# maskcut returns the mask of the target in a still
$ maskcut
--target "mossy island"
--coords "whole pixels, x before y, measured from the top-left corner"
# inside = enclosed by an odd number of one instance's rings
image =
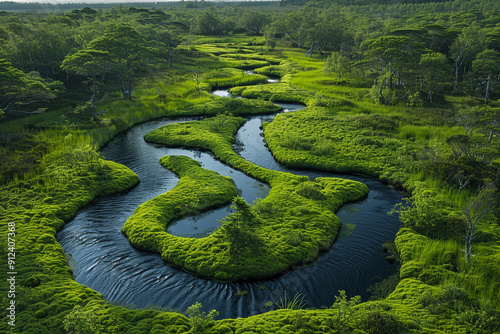
[[[146,134],[146,141],[172,146],[179,146],[209,150],[220,160],[252,177],[268,182],[271,187],[269,195],[251,206],[240,197],[235,197],[235,188],[230,186],[226,178],[201,168],[191,158],[168,156],[161,159],[162,165],[179,175],[179,184],[172,190],[141,205],[125,224],[123,230],[133,245],[138,248],[159,253],[166,263],[203,277],[223,281],[236,281],[269,278],[301,265],[314,262],[321,253],[329,250],[337,236],[341,223],[334,213],[342,204],[362,198],[367,194],[368,188],[360,182],[335,178],[318,178],[313,182],[307,177],[265,169],[243,159],[232,149],[233,136],[244,121],[241,117],[221,115],[206,120],[171,124]],[[233,200],[235,211],[224,220],[221,227],[208,237],[196,239],[179,237],[168,234],[165,229],[172,220],[192,211],[207,209]]]

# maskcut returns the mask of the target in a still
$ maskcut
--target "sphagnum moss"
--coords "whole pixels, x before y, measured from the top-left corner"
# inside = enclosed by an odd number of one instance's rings
[[[127,222],[123,230],[133,244],[140,248],[161,253],[163,259],[170,264],[201,276],[222,281],[235,281],[269,277],[282,273],[292,267],[312,261],[332,246],[340,227],[340,220],[333,214],[343,203],[365,197],[368,191],[364,184],[349,180],[333,178],[318,178],[314,183],[307,177],[269,170],[246,161],[232,150],[234,135],[243,122],[242,118],[220,115],[206,120],[172,124],[146,134],[147,141],[173,146],[182,146],[210,150],[223,162],[255,178],[268,183],[272,187],[267,198],[258,201],[250,210],[256,219],[253,224],[244,220],[236,223],[231,217],[210,236],[199,239],[175,237],[166,232],[166,225],[176,216],[173,207],[186,208],[182,213],[205,208],[210,204],[217,205],[218,196],[207,196],[203,194],[204,189],[198,185],[206,171],[189,163],[191,172],[185,173],[186,158],[178,165],[179,157],[162,158],[162,164],[180,175],[179,184],[172,190],[140,206]],[[214,194],[225,178],[216,176],[207,190]],[[228,201],[235,191],[224,193],[224,200]],[[239,224],[237,230],[230,224]],[[189,203],[198,203],[190,207]]]

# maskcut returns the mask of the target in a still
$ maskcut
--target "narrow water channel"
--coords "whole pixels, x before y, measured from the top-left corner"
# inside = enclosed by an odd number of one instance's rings
[[[141,183],[127,193],[99,199],[77,213],[76,217],[58,233],[57,238],[66,253],[70,255],[75,281],[102,293],[107,300],[114,303],[139,308],[156,306],[184,311],[192,304],[200,301],[206,311],[213,309],[219,310],[219,318],[245,317],[275,309],[264,305],[269,301],[275,301],[286,293],[290,297],[299,292],[303,293],[308,307],[332,306],[339,289],[345,290],[348,296],[360,295],[365,299],[369,296],[366,290],[371,283],[396,271],[396,266],[387,263],[381,245],[392,239],[400,226],[397,217],[387,215],[393,206],[402,200],[402,195],[397,191],[375,180],[356,176],[336,175],[329,173],[288,169],[277,163],[264,145],[259,127],[263,121],[270,121],[274,116],[253,116],[238,131],[235,149],[246,159],[266,168],[306,175],[312,178],[323,176],[337,176],[361,181],[369,186],[370,192],[366,199],[343,206],[337,213],[343,224],[343,231],[331,250],[324,255],[314,265],[291,271],[273,279],[250,282],[224,284],[203,279],[165,265],[159,255],[135,250],[121,233],[122,226],[138,205],[173,188],[179,182],[176,175],[160,166],[159,158],[166,155],[185,155],[200,161],[203,167],[233,178],[240,194],[249,202],[267,195],[269,187],[215,160],[212,154],[183,149],[172,149],[146,143],[143,139],[144,134],[166,124],[191,120],[186,118],[153,121],[136,126],[113,139],[102,151],[105,158],[128,166],[140,177]],[[227,215],[226,208],[222,208],[185,219],[169,227],[169,232],[178,235],[201,237],[208,234],[220,225],[217,221]],[[297,105],[286,105],[287,112],[301,108]]]

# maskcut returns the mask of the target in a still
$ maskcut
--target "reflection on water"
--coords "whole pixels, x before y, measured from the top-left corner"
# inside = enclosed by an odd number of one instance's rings
[[[348,296],[358,295],[367,298],[366,289],[375,277],[388,276],[396,271],[396,267],[387,263],[381,245],[388,240],[393,240],[399,225],[397,218],[385,214],[403,198],[401,194],[377,181],[360,177],[340,176],[364,182],[371,190],[366,199],[344,206],[337,214],[346,227],[356,225],[334,244],[333,248],[318,260],[314,265],[294,270],[272,279],[258,281],[225,284],[199,278],[165,265],[159,255],[140,251],[132,247],[121,233],[122,226],[138,205],[173,188],[178,182],[177,176],[160,165],[158,160],[165,155],[185,155],[200,161],[203,167],[233,178],[241,196],[250,202],[267,194],[269,187],[215,160],[211,154],[182,149],[172,149],[146,143],[143,139],[144,134],[163,125],[190,119],[176,119],[150,122],[136,126],[114,139],[101,151],[106,158],[126,165],[139,175],[141,183],[126,193],[99,199],[80,211],[77,215],[57,236],[65,252],[72,257],[75,280],[103,294],[107,300],[140,308],[156,305],[184,311],[191,305],[198,302],[205,306],[205,312],[215,308],[220,312],[219,318],[236,318],[262,313],[274,308],[264,306],[269,301],[274,301],[285,293],[290,296],[302,291],[308,303],[308,307],[332,306],[338,290],[345,290]],[[265,146],[259,128],[262,122],[272,120],[272,116],[256,116],[249,119],[237,133],[237,151],[246,159],[267,168],[315,177],[336,176],[329,173],[287,169],[275,161]],[[227,206],[192,217],[187,217],[169,227],[169,231],[177,235],[203,236],[219,226],[217,221],[227,214]],[[299,105],[285,105],[288,111],[300,109]],[[242,290],[249,291],[244,297],[236,293]]]

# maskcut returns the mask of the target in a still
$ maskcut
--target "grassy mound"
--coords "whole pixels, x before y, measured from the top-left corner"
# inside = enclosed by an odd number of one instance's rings
[[[244,115],[266,114],[277,113],[283,109],[280,106],[268,101],[236,98],[223,98],[214,96],[214,97],[210,102],[203,104],[198,104],[186,109],[186,113],[197,115],[201,115],[214,116],[223,113],[230,113],[237,116]]]
[[[295,266],[314,261],[322,251],[326,251],[332,246],[340,227],[340,220],[333,214],[343,203],[365,197],[368,191],[366,186],[358,182],[334,178],[319,178],[312,182],[306,177],[268,170],[246,161],[234,152],[231,145],[235,133],[243,122],[242,118],[221,115],[206,120],[172,124],[150,132],[144,137],[147,141],[173,146],[184,146],[210,150],[223,162],[269,184],[271,189],[268,197],[260,200],[252,207],[239,198],[235,199],[236,211],[223,222],[222,227],[206,238],[196,239],[176,237],[166,233],[166,225],[172,219],[192,210],[201,210],[211,205],[216,205],[235,195],[229,191],[223,195],[217,191],[227,180],[220,176],[214,179],[207,188],[199,185],[201,176],[208,172],[183,159],[170,157],[162,159],[162,163],[180,175],[179,184],[171,191],[140,206],[127,222],[123,230],[133,244],[140,248],[160,253],[166,262],[198,275],[222,281],[231,281],[262,278],[277,275]],[[213,192],[213,197],[206,197]]]
[[[232,68],[226,68],[221,70],[221,69],[211,72],[207,73],[203,75],[203,81],[210,85],[212,89],[218,88],[222,88],[231,87],[242,85],[249,85],[263,83],[267,82],[267,77],[263,75],[255,74],[247,74],[245,71]]]
[[[245,98],[259,99],[276,102],[285,102],[307,104],[314,97],[313,93],[293,88],[288,83],[273,83],[263,86],[245,86],[235,87],[230,90],[231,95],[239,95]]]

